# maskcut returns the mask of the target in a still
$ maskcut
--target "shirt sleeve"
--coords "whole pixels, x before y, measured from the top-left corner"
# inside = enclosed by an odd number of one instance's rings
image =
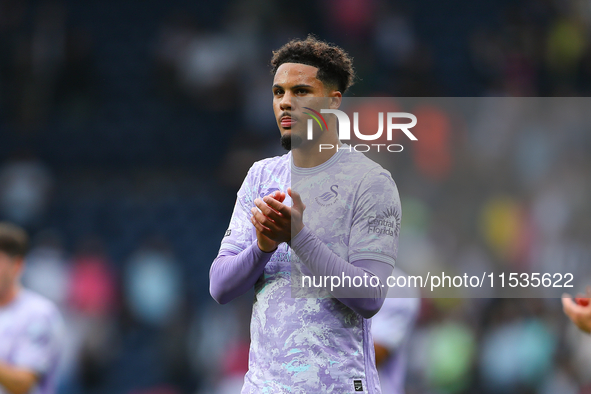
[[[253,242],[256,237],[254,233],[254,227],[250,221],[251,214],[250,209],[254,206],[253,191],[254,184],[253,181],[253,168],[252,166],[238,192],[236,201],[229,226],[221,242],[220,252],[225,251],[232,252],[235,254],[239,253],[248,248]]]
[[[381,261],[394,267],[397,255],[401,216],[401,206],[397,188],[389,172],[380,168],[371,171],[366,175],[360,184],[354,208],[352,225],[349,242],[349,262],[368,259]]]
[[[251,288],[263,273],[266,264],[274,253],[265,253],[259,249],[256,239],[256,231],[250,220],[252,214],[250,210],[255,206],[253,196],[257,195],[255,188],[257,184],[254,165],[249,171],[237,194],[237,198],[229,226],[222,240],[219,252],[210,269],[210,294],[219,303],[224,304],[243,294]]]
[[[263,274],[266,263],[269,261],[274,252],[267,253],[260,250],[257,243],[253,242],[249,247],[238,254],[228,251],[222,250],[212,264],[210,271],[210,294],[218,303],[223,304],[232,300],[243,294],[254,286],[259,277]]]
[[[56,310],[54,313],[33,317],[20,337],[18,343],[14,349],[12,359],[13,363],[16,367],[28,369],[42,377],[55,367],[58,361],[63,338],[63,326],[60,315]]]
[[[384,286],[387,278],[392,273],[392,266],[376,260],[359,260],[352,264],[339,257],[326,246],[308,227],[304,226],[300,232],[292,239],[291,244],[292,249],[304,265],[310,270],[312,274],[321,278],[330,277],[342,278],[346,277],[351,278],[357,277],[362,278],[375,276],[378,280],[377,285],[371,285],[371,280],[360,286],[356,286],[345,283],[334,286],[330,285],[330,293],[346,305],[365,318],[370,318],[381,308],[388,288]]]

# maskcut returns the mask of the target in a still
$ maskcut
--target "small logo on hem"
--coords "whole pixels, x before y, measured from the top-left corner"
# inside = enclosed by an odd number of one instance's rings
[[[354,380],[354,390],[357,391],[363,391],[362,381],[360,380]]]

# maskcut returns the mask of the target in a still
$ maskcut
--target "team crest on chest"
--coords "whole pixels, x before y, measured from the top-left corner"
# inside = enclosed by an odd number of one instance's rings
[[[319,205],[324,206],[329,206],[334,204],[337,200],[338,194],[339,196],[338,189],[338,185],[335,184],[330,187],[330,190],[316,197],[315,200]]]

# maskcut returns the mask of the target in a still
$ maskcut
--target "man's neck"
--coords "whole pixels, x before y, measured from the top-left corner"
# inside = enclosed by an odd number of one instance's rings
[[[19,285],[15,285],[10,288],[3,294],[0,295],[0,307],[4,307],[6,306],[15,300],[18,295],[20,291],[20,287]]]
[[[329,160],[338,151],[338,147],[342,145],[338,139],[335,132],[327,135],[327,138],[316,141],[310,141],[310,144],[304,144],[296,149],[292,149],[293,162],[295,166],[302,168],[311,168],[319,166]]]

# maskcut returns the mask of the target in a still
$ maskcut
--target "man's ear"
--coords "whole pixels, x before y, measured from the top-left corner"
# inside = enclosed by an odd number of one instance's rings
[[[337,109],[340,107],[342,100],[342,95],[340,91],[334,90],[336,91],[331,92],[329,96],[330,99],[329,106],[330,109]]]

